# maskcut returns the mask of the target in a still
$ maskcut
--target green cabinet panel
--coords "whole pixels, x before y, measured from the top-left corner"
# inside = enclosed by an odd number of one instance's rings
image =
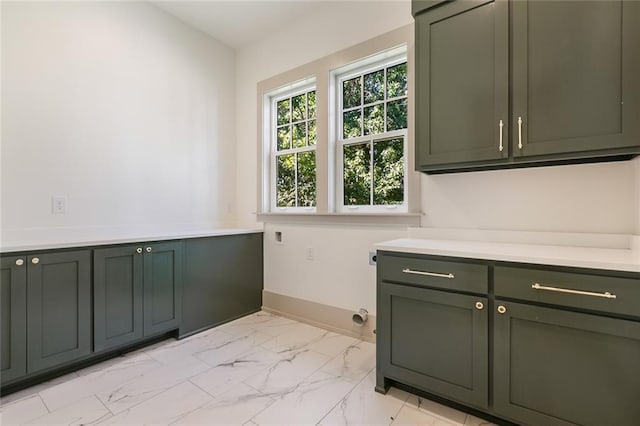
[[[94,266],[94,312],[94,351],[100,351],[140,340],[143,336],[143,250],[141,245],[133,245],[93,250]]]
[[[544,164],[560,164],[630,158],[640,153],[640,66],[640,2],[630,0],[578,1],[517,0],[433,2],[414,0],[416,76],[415,80],[416,170],[428,172],[444,172],[533,166]]]
[[[494,270],[494,292],[497,297],[523,300],[584,310],[601,312],[605,314],[614,314],[640,318],[640,282],[638,278],[601,275],[553,270],[544,267],[532,268],[497,266]],[[598,297],[593,295],[606,295],[608,292],[611,297]],[[537,285],[542,286],[539,290],[533,287]]]
[[[128,245],[94,250],[94,344],[96,352],[123,346],[140,340],[145,337],[177,329],[180,323],[182,308],[182,241]]]
[[[478,265],[488,268],[485,273],[465,282],[468,287],[428,289],[387,270],[402,268],[402,261],[457,265],[452,258],[380,251],[378,255],[377,284],[377,354],[376,390],[383,393],[391,382],[397,382],[521,425],[570,426],[623,426],[640,425],[640,366],[640,325],[637,302],[640,291],[640,274],[635,273],[475,260]],[[488,294],[475,296],[465,294],[483,277],[487,285]]]
[[[406,383],[420,389],[480,408],[486,408],[488,404],[488,327],[487,298],[378,282],[377,330],[377,359],[378,389],[384,388],[385,384],[380,382],[382,378],[388,378]]]
[[[515,157],[601,150],[637,146],[640,142],[640,84],[637,77],[640,73],[640,4],[633,1],[513,1],[513,119],[512,136]],[[520,132],[516,121],[519,117],[523,120]]]
[[[181,337],[261,309],[263,277],[262,233],[122,245],[72,250],[61,250],[1,257],[0,280],[0,336],[2,392],[17,390],[26,380],[37,381],[96,357],[100,357],[167,332],[180,330]],[[188,315],[182,325],[183,306]],[[183,274],[187,279],[188,286],[183,290]],[[189,259],[185,259],[183,253],[186,244]]]
[[[640,358],[640,322],[635,322],[516,303],[496,301],[497,305],[506,308],[506,313],[494,315],[494,358],[493,403],[495,412],[522,424],[551,426],[582,425],[600,426],[605,425],[628,426],[640,424],[640,369],[638,365]]]
[[[471,263],[456,261],[445,261],[420,255],[399,255],[384,251],[384,255],[378,257],[377,263],[381,279],[386,282],[408,284],[445,290],[452,290],[465,292],[486,294],[488,290],[488,266],[475,263]]]
[[[179,333],[181,337],[259,310],[262,305],[263,273],[263,240],[262,233],[256,233],[192,239],[185,240],[184,245],[183,313]]]
[[[68,252],[57,252],[27,256],[28,267],[27,282],[27,337],[28,341],[27,362],[27,372],[31,373],[67,363],[90,354],[91,350],[91,262],[89,250]]]
[[[436,164],[450,164],[503,159],[508,157],[507,139],[508,135],[508,4],[501,1],[449,3],[416,17],[415,25],[416,39],[416,164],[420,167]]]
[[[1,257],[0,262],[0,280],[1,292],[0,296],[1,310],[1,324],[0,328],[1,338],[0,344],[1,356],[1,363],[0,380],[4,383],[16,380],[26,374],[27,326],[27,268],[25,255],[17,257]]]
[[[145,247],[143,257],[143,282],[144,292],[143,325],[144,337],[172,330],[179,328],[182,310],[182,242],[155,243]]]

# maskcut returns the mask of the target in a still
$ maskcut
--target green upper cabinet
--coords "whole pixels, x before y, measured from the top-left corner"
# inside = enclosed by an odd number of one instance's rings
[[[508,157],[507,137],[508,129],[508,3],[495,1],[465,2],[449,3],[416,17],[416,156],[419,167],[437,165],[499,160]]]
[[[414,0],[416,47],[416,166],[419,171],[434,172],[547,164],[590,161],[606,158],[624,159],[640,153],[640,53],[640,2],[619,0],[601,1],[464,1],[443,3]]]
[[[512,136],[515,157],[570,153],[591,152],[583,155],[594,155],[598,151],[637,146],[640,142],[640,3],[632,1],[516,1],[512,3],[513,34],[512,38],[513,58],[513,119]]]

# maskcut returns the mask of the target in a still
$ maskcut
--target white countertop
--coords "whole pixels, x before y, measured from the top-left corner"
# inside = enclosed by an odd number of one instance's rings
[[[629,248],[599,248],[570,246],[492,242],[450,240],[438,239],[404,238],[379,243],[374,246],[377,250],[420,254],[515,262],[550,265],[634,272],[640,272],[640,250]]]
[[[263,229],[223,228],[217,229],[195,229],[162,231],[158,230],[126,231],[104,231],[90,232],[71,229],[67,230],[59,230],[55,232],[31,233],[29,237],[7,241],[3,239],[0,248],[0,253],[68,248],[118,244],[152,241],[159,241],[243,234],[262,233]]]

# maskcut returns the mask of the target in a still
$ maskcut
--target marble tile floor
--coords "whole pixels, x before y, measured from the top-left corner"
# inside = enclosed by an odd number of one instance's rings
[[[390,425],[469,426],[490,425],[485,421],[394,388],[385,395],[375,394],[375,345],[267,313],[260,312],[179,341],[170,339],[4,397],[0,401],[0,424],[69,425],[105,424],[114,425],[165,424],[188,425]]]

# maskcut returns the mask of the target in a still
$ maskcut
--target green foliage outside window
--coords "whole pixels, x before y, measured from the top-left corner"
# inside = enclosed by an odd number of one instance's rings
[[[387,205],[402,204],[404,200],[404,137],[385,137],[385,133],[407,128],[407,67],[405,62],[342,81],[342,137],[344,141],[343,150],[343,203],[348,206],[367,205]],[[362,141],[362,136],[371,136],[370,140]],[[351,144],[348,139],[361,138]]]
[[[375,141],[366,143],[345,145],[343,151],[343,161],[344,167],[343,178],[344,184],[343,199],[344,205],[387,205],[402,204],[404,200],[404,138],[395,138],[395,139]],[[373,177],[371,165],[373,161]]]
[[[276,207],[311,207],[316,205],[316,152],[308,148],[316,145],[317,141],[316,110],[316,94],[314,90],[280,100],[276,104],[276,151],[290,151],[276,156]],[[307,149],[302,152],[298,149]]]
[[[365,144],[359,144],[345,145],[343,151],[344,173],[343,177],[344,183],[344,205],[365,205],[370,204],[371,178],[370,143]]]
[[[373,205],[386,205],[401,204],[404,199],[404,142],[402,138],[398,138],[390,140],[374,142],[373,153]]]

